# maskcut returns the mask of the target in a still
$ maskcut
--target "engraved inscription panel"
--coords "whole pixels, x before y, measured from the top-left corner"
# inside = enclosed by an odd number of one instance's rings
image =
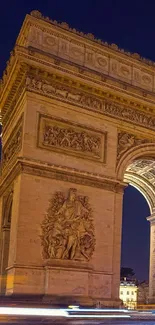
[[[65,121],[62,119],[57,119],[41,115],[39,119],[39,126],[38,145],[39,147],[50,150],[67,153],[68,154],[95,160],[102,162],[106,161],[105,160],[105,149],[106,133],[97,130],[86,128],[86,127]]]

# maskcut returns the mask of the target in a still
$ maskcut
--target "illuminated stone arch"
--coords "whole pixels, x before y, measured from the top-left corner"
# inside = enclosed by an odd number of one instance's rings
[[[12,207],[13,199],[13,191],[10,191],[10,192],[6,197],[4,201],[3,214],[3,226],[10,226],[11,220]]]
[[[150,210],[150,216],[148,216],[147,220],[150,221],[150,254],[149,277],[149,296],[151,300],[155,295],[155,280],[154,282],[155,274],[155,215],[155,143],[150,144],[143,144],[132,148],[126,151],[120,158],[118,162],[116,171],[118,179],[123,180],[124,182],[133,186],[142,193],[146,200],[149,206]]]
[[[145,198],[149,206],[151,213],[152,213],[155,206],[155,197],[153,194],[154,189],[144,178],[139,175],[137,175],[133,173],[126,171],[124,177],[124,181],[129,184],[136,188]]]
[[[116,172],[117,176],[118,179],[123,180],[125,172],[128,166],[136,160],[142,158],[149,160],[147,159],[155,159],[155,143],[148,144],[146,143],[147,144],[142,144],[138,146],[133,147],[125,152],[120,158],[117,164]]]

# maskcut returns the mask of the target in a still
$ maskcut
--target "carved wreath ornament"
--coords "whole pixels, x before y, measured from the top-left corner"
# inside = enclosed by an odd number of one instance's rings
[[[93,227],[92,212],[88,201],[88,197],[84,196],[77,196],[77,190],[73,188],[69,189],[68,197],[66,199],[62,192],[56,192],[50,202],[48,210],[44,220],[42,224],[42,236],[41,236],[43,251],[43,259],[55,259],[78,260],[89,261],[93,253],[95,246],[94,225]]]

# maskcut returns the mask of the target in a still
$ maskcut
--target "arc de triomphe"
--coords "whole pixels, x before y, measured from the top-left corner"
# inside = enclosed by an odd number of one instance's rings
[[[0,86],[1,109],[3,126],[3,159],[0,191],[1,202],[1,292],[8,295],[29,294],[48,296],[54,302],[79,303],[85,305],[92,305],[98,302],[105,306],[119,306],[119,298],[121,233],[123,192],[128,183],[136,187],[145,197],[150,207],[150,225],[151,229],[150,240],[150,301],[154,301],[155,293],[155,166],[154,158],[155,154],[155,64],[141,58],[136,54],[126,53],[115,45],[109,45],[99,40],[95,40],[92,34],[85,35],[71,28],[65,23],[60,24],[43,16],[37,11],[33,11],[25,19],[9,61]]]

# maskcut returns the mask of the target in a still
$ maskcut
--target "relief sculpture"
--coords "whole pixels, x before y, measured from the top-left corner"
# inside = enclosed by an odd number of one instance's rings
[[[105,100],[105,94],[103,94],[104,98],[100,98],[95,95],[91,95],[83,91],[76,90],[64,84],[63,86],[58,83],[54,82],[47,82],[44,78],[38,80],[34,77],[30,76],[26,78],[26,85],[28,90],[37,92],[42,93],[45,95],[52,96],[65,100],[67,102],[71,102],[82,107],[100,112],[100,113],[105,115],[114,117],[120,120],[133,122],[133,124],[145,126],[148,128],[153,129],[155,128],[155,118],[151,115],[138,109],[132,108],[121,104],[111,103],[111,101]]]
[[[30,76],[26,78],[26,83],[27,89],[29,89],[35,91],[40,92],[46,95],[57,97],[64,100],[68,102],[73,102],[80,105],[81,106],[88,107],[98,111],[102,111],[104,106],[104,101],[100,99],[95,96],[91,96],[91,95],[78,90],[74,90],[70,87],[69,87],[64,84],[63,86],[58,83],[54,82],[56,81],[50,82],[44,79],[36,79],[36,77]]]
[[[77,151],[84,151],[92,153],[97,156],[100,156],[100,150],[101,140],[99,137],[92,135],[92,136],[85,132],[76,132],[71,128],[67,129],[58,127],[59,126],[51,126],[47,124],[45,126],[44,133],[44,137],[43,144],[46,145],[54,146],[64,148],[71,148]]]
[[[10,162],[13,157],[17,155],[17,154],[20,150],[22,141],[22,117],[17,124],[15,128],[11,134],[11,135],[8,141],[4,147],[3,149],[2,162],[2,166],[4,169],[6,165]]]
[[[42,236],[41,236],[43,251],[43,259],[57,259],[74,260],[78,260],[89,261],[93,253],[95,246],[95,239],[93,222],[92,215],[92,211],[88,201],[88,197],[82,196],[77,196],[77,190],[73,188],[69,189],[68,197],[66,199],[62,192],[56,192],[50,203],[49,208],[46,215],[44,220],[41,226],[42,230]]]
[[[39,122],[38,131],[38,146],[41,148],[46,149],[51,151],[62,152],[69,155],[95,160],[101,162],[105,161],[105,150],[106,134],[102,131],[90,128],[85,127],[84,125],[80,125],[76,123],[66,121],[60,118],[51,117],[40,115]]]
[[[117,156],[117,160],[119,160],[125,152],[135,146],[137,146],[145,143],[149,143],[154,142],[150,139],[139,138],[135,135],[124,132],[120,132],[118,135],[118,139]]]

